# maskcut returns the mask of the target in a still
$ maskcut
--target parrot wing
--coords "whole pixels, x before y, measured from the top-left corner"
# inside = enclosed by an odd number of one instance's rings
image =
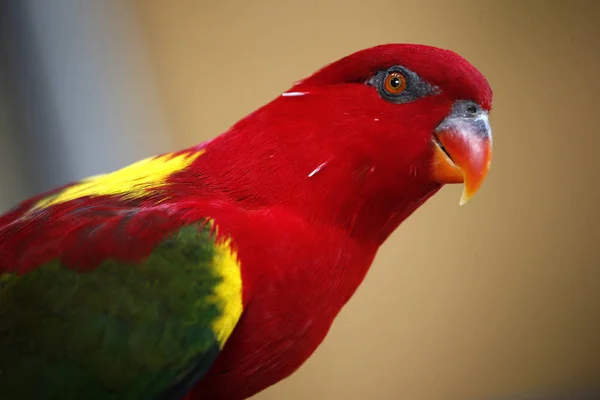
[[[234,246],[229,238],[221,237],[213,220],[192,207],[175,203],[152,206],[137,206],[100,197],[95,200],[74,200],[35,210],[10,221],[0,228],[0,383],[3,399],[43,398],[52,399],[179,399],[208,371],[243,313],[240,266]]]

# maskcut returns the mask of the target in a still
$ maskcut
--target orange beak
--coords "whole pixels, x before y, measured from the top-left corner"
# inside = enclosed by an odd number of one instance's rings
[[[431,176],[434,181],[442,184],[455,183],[464,183],[464,187],[460,205],[464,204],[478,191],[488,172],[492,156],[492,137],[487,112],[473,102],[459,101],[454,106],[451,113],[436,129],[433,135],[434,154],[431,166]]]

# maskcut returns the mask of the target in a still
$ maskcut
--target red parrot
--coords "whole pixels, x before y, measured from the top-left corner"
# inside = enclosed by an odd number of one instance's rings
[[[471,64],[452,51],[422,45],[386,44],[359,51],[322,68],[212,140],[183,150],[146,159],[114,172],[78,181],[26,200],[0,218],[0,397],[4,399],[245,399],[289,376],[306,361],[324,339],[336,316],[362,282],[382,242],[413,212],[446,183],[464,183],[462,204],[478,190],[490,166],[492,142],[488,119],[493,93],[485,77]]]

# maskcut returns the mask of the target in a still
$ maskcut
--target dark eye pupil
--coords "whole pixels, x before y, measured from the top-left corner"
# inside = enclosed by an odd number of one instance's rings
[[[390,82],[390,86],[394,88],[398,88],[400,86],[401,82],[399,78],[397,77],[393,77]]]

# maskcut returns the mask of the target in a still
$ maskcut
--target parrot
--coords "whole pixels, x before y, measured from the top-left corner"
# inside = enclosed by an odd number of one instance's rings
[[[492,106],[492,88],[482,72],[455,51],[423,44],[385,43],[362,49],[325,65],[207,141],[186,148],[149,157],[107,173],[84,178],[23,200],[0,216],[0,399],[170,400],[246,399],[289,377],[307,361],[324,340],[338,314],[361,285],[383,243],[417,209],[447,184],[462,184],[461,206],[478,192],[487,175],[492,160],[492,139],[489,117]],[[248,79],[241,68],[239,78]]]

